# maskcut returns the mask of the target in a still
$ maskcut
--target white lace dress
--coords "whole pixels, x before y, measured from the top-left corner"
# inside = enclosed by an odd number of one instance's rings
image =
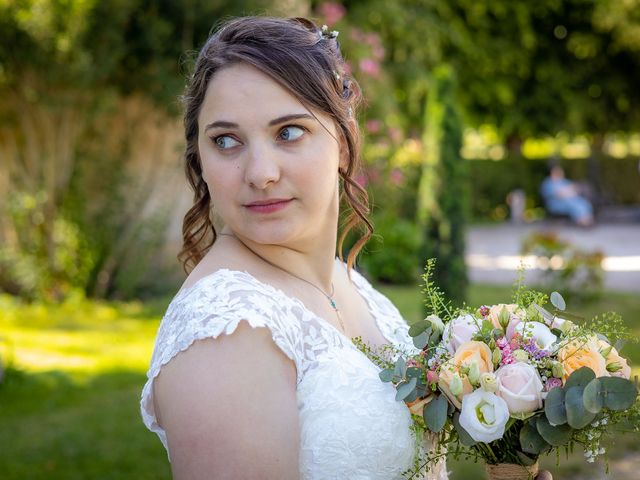
[[[402,472],[412,467],[416,444],[415,436],[410,429],[411,421],[410,414],[404,403],[395,401],[395,388],[390,384],[381,382],[378,376],[379,369],[334,327],[311,312],[298,300],[244,272],[223,269],[204,277],[191,287],[178,293],[169,306],[159,328],[146,384],[142,390],[141,411],[145,425],[158,436],[167,449],[167,437],[155,418],[153,399],[153,380],[159,373],[162,366],[197,340],[233,333],[240,321],[245,320],[254,328],[265,327],[269,329],[274,342],[295,364],[297,371],[297,399],[300,430],[300,477],[306,480],[387,480],[403,478]],[[352,271],[352,280],[367,303],[381,332],[387,340],[404,348],[412,348],[406,324],[395,307],[357,272]],[[448,477],[442,465],[425,476],[431,480],[444,480]]]

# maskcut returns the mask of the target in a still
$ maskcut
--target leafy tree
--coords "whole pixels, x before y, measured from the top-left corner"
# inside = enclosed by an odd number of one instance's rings
[[[58,272],[37,289],[37,294],[57,298],[73,287],[97,296],[131,294],[120,286],[134,284],[131,259],[155,253],[164,228],[149,212],[153,201],[158,212],[165,208],[157,187],[166,182],[165,173],[176,160],[181,128],[175,118],[186,70],[183,52],[197,48],[206,39],[212,26],[226,16],[267,8],[272,2],[247,0],[235,2],[192,0],[175,1],[11,0],[0,2],[0,154],[3,166],[0,176],[4,199],[0,219],[1,259],[24,258],[24,268],[2,268],[0,287],[18,293],[35,292],[33,285],[15,272],[28,270]],[[73,260],[63,265],[82,264],[82,275],[60,272],[61,245],[79,245],[66,250]],[[10,212],[7,198],[27,198],[36,210],[14,211],[25,202],[13,202]],[[63,233],[75,232],[76,240],[59,241]],[[24,228],[32,228],[29,236],[22,235]],[[16,222],[19,217],[36,223]]]

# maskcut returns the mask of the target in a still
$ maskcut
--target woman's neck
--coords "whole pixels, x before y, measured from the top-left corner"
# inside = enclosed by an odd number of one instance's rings
[[[335,261],[337,228],[332,232],[323,232],[323,239],[316,238],[313,244],[301,246],[290,246],[254,243],[249,239],[240,237],[224,227],[220,233],[224,237],[231,237],[242,245],[252,255],[262,262],[288,274],[311,283],[326,292],[332,291],[333,271]]]

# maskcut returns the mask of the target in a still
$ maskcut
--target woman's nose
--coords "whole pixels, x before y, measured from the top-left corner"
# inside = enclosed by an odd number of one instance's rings
[[[261,147],[255,146],[249,149],[249,157],[246,165],[245,174],[245,181],[251,186],[258,189],[263,189],[279,180],[280,176],[280,166],[277,159],[276,154],[273,150],[265,146]]]

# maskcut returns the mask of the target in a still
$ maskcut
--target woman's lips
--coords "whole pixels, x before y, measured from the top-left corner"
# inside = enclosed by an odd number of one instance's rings
[[[270,200],[258,201],[243,205],[250,211],[256,213],[271,213],[279,211],[285,208],[293,199],[268,199]]]

